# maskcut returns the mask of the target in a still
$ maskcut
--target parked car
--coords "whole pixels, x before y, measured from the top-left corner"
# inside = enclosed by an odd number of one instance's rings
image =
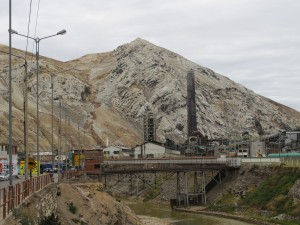
[[[42,171],[49,173],[53,172],[52,169],[53,168],[46,168]]]
[[[9,174],[4,172],[0,173],[0,181],[3,181],[8,180],[9,176]]]

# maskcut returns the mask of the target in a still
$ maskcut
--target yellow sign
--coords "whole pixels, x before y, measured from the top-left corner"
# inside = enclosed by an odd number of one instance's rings
[[[31,170],[31,173],[34,174],[38,174],[38,171],[37,170],[39,166],[39,164],[36,160],[35,162],[34,160],[29,158],[28,161],[29,161],[28,164],[28,170]],[[20,173],[21,175],[25,175],[25,161],[20,161]],[[34,161],[34,165],[33,163]],[[32,166],[34,167],[31,167]]]
[[[28,161],[28,168],[31,170],[35,169],[36,165],[36,163],[33,158],[29,158]]]
[[[85,158],[84,154],[74,154],[73,163],[74,166],[79,166],[83,165],[84,160],[85,162]]]

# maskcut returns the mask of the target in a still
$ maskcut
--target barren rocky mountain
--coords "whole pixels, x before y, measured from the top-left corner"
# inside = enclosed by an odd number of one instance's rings
[[[177,54],[141,39],[136,39],[130,43],[122,45],[110,52],[99,54],[90,54],[68,62],[62,62],[43,57],[40,58],[39,94],[40,104],[41,138],[40,143],[41,149],[45,151],[51,149],[51,76],[53,80],[54,108],[54,124],[55,146],[57,147],[59,120],[61,116],[62,145],[75,148],[84,144],[104,146],[108,143],[109,145],[120,144],[132,146],[143,142],[143,134],[142,117],[146,110],[150,110],[156,114],[157,124],[157,140],[163,142],[168,138],[180,144],[187,139],[187,111],[186,106],[187,88],[186,75],[188,70],[193,69],[195,74],[197,113],[197,125],[200,132],[210,138],[234,137],[246,131],[255,136],[272,132],[276,132],[280,129],[294,129],[300,127],[300,113],[292,109],[257,94],[243,86],[209,69],[192,62]],[[13,56],[13,140],[22,150],[23,138],[23,80],[25,72],[23,59]],[[8,55],[1,52],[8,52],[7,46],[0,45],[0,99],[1,103],[0,114],[0,142],[7,142],[8,124]],[[28,84],[29,112],[29,144],[31,149],[35,150],[36,128],[36,62],[34,56],[27,56],[29,80]],[[24,52],[14,49],[12,54],[24,57]],[[61,109],[58,105],[61,98]]]

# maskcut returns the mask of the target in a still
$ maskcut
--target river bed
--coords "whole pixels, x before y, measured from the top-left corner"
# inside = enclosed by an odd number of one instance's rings
[[[188,225],[253,225],[249,223],[236,220],[219,217],[215,216],[211,216],[200,214],[188,213],[176,211],[171,210],[171,208],[165,206],[161,206],[149,203],[137,202],[131,202],[131,201],[126,204],[139,216],[141,216],[142,221],[151,221],[151,217],[158,219],[161,223],[160,224]],[[147,222],[144,224],[151,224],[150,222],[148,223]]]

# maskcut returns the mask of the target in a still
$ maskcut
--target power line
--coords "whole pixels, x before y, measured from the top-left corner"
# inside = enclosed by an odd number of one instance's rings
[[[36,36],[37,25],[38,23],[39,10],[40,4],[40,0],[39,0],[38,5],[37,11],[36,20],[35,28],[34,37]]]
[[[38,23],[39,11],[40,4],[40,0],[39,0],[38,4],[36,17],[35,26],[34,37],[33,35],[34,39],[36,36],[36,32]],[[32,52],[33,54],[34,44],[33,42]]]
[[[26,61],[27,52],[29,37],[29,32],[30,28],[31,16],[32,4],[32,0],[30,2],[29,16],[28,19],[27,35],[26,46],[25,59]]]

